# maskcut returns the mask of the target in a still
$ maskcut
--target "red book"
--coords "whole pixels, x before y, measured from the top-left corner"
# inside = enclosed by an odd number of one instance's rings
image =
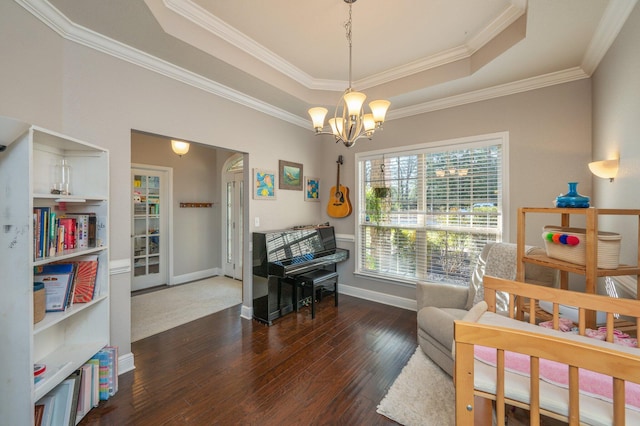
[[[61,217],[59,220],[59,226],[64,227],[64,237],[63,242],[64,246],[64,250],[67,250],[76,248],[76,218]]]

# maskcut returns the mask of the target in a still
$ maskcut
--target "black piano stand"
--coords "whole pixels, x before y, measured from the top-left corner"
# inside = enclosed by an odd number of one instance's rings
[[[310,286],[311,288],[311,307],[312,319],[315,319],[315,305],[316,293],[319,289],[320,292],[319,301],[322,297],[322,291],[332,285],[335,301],[335,306],[338,306],[338,273],[334,271],[324,270],[317,270],[296,276],[293,294],[294,301],[293,302],[295,311],[299,311],[299,306],[301,293],[304,294],[304,288]]]

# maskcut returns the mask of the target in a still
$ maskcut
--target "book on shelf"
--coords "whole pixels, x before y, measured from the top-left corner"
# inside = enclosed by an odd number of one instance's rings
[[[34,407],[34,426],[41,426],[43,421],[44,415],[44,405],[40,404],[36,404]]]
[[[93,364],[86,363],[81,367],[82,373],[82,378],[80,384],[79,394],[77,408],[77,421],[81,420],[93,407],[92,397],[93,393]]]
[[[91,384],[92,393],[91,396],[91,403],[92,407],[98,407],[100,399],[99,368],[99,360],[95,357],[87,361],[86,363],[92,367]]]
[[[113,397],[118,390],[118,348],[115,346],[105,346],[104,350],[109,354],[109,395]]]
[[[75,270],[71,304],[76,303],[84,303],[89,302],[93,299],[95,295],[98,266],[98,255],[87,255],[75,258],[71,262],[67,262],[75,265]]]
[[[34,266],[34,282],[42,282],[45,286],[45,312],[60,312],[65,311],[68,306],[72,287],[75,269],[75,265],[69,263],[59,264],[53,264]]]
[[[42,258],[48,256],[49,239],[50,231],[49,233],[50,221],[50,207],[40,207],[38,208],[34,208],[34,212],[33,216],[34,220],[34,258]]]
[[[76,371],[37,402],[36,405],[44,405],[42,426],[75,426],[76,417],[78,394],[81,374]]]
[[[106,245],[108,240],[107,239],[107,233],[108,225],[106,216],[96,216],[96,247],[101,247]]]
[[[36,404],[35,407],[41,407],[42,413],[41,426],[51,426],[53,422],[53,415],[55,404],[55,398],[51,394],[47,394],[40,399]]]
[[[99,364],[99,400],[108,400],[110,396],[113,396],[118,390],[118,350],[116,346],[106,346],[96,353],[92,359],[92,360],[97,360]]]
[[[77,369],[62,382],[36,403],[36,406],[40,405],[44,405],[42,426],[75,426],[77,419],[78,402],[79,402],[83,370]],[[47,407],[49,407],[49,413],[47,416]]]
[[[109,377],[109,363],[108,354],[105,352],[101,351],[96,355],[99,361],[99,389],[100,399],[105,401],[109,399],[109,383],[108,385]]]
[[[84,249],[89,248],[89,214],[83,213],[68,213],[64,215],[66,217],[75,219],[75,246],[80,249]]]
[[[71,396],[71,404],[69,408],[69,412],[68,423],[63,423],[69,426],[75,426],[77,417],[78,405],[80,396],[80,392],[82,383],[82,377],[83,369],[78,369],[69,376],[67,380],[73,380],[74,384]]]
[[[76,249],[76,220],[75,218],[63,216],[58,218],[59,227],[64,228],[63,247],[64,250]]]
[[[64,250],[94,248],[104,245],[106,241],[106,217],[98,217],[94,212],[82,213],[56,213],[51,207],[35,207],[33,216],[34,226],[34,258],[39,259],[62,254]]]
[[[96,243],[97,221],[97,217],[94,213],[90,213],[88,219],[88,244],[89,248],[94,248],[97,246]]]

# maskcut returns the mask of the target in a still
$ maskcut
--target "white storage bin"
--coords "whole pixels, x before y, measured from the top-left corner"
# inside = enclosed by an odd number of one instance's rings
[[[586,265],[586,230],[583,228],[573,228],[547,225],[543,229],[542,237],[544,241],[547,254],[549,257],[581,265]],[[597,267],[601,269],[616,269],[619,265],[619,257],[621,237],[620,234],[610,232],[598,231],[597,256]]]

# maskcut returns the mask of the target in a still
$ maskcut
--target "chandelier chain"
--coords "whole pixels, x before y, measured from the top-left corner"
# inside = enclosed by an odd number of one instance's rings
[[[388,100],[380,99],[369,102],[370,113],[365,114],[363,104],[366,98],[365,94],[354,90],[352,86],[353,82],[352,67],[352,4],[357,0],[343,0],[349,5],[348,18],[344,25],[349,53],[349,85],[341,97],[334,112],[333,118],[329,119],[330,132],[323,131],[324,121],[328,111],[325,107],[311,107],[308,112],[312,119],[313,126],[316,135],[333,135],[337,142],[342,141],[347,148],[353,146],[356,140],[362,137],[371,138],[376,130],[381,130],[385,117],[386,112],[390,104]]]
[[[351,89],[352,85],[352,5],[353,4],[349,3],[349,16],[344,26],[346,31],[346,37],[348,42],[349,52],[349,84],[348,88]]]

